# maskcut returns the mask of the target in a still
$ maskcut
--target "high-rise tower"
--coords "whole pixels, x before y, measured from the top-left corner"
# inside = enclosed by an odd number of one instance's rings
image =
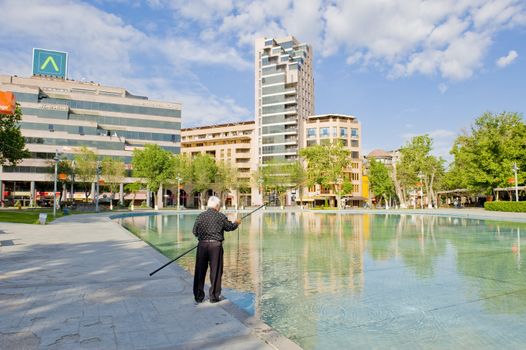
[[[297,160],[299,147],[303,142],[305,136],[303,126],[308,117],[314,114],[314,82],[312,68],[312,46],[300,42],[292,36],[279,39],[265,38],[257,38],[255,44],[255,122],[258,148],[257,152],[259,164],[264,164],[272,160],[281,161]]]

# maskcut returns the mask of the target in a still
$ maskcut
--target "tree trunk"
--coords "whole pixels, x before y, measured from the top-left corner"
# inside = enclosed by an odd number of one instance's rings
[[[438,209],[438,201],[435,200],[435,196],[436,196],[433,188],[434,184],[434,180],[435,174],[434,171],[431,175],[430,184],[430,191],[431,203],[429,203],[433,206],[434,203],[436,208],[437,207]]]
[[[392,178],[393,182],[394,182],[396,195],[398,196],[400,203],[400,207],[403,208],[407,208],[405,196],[404,191],[397,177],[397,174],[396,163],[393,162],[392,167]]]
[[[158,197],[156,192],[158,191],[152,191],[153,195],[154,203],[154,210],[158,210],[157,200],[157,196]]]
[[[385,203],[385,209],[389,209],[389,207],[388,198],[386,194],[383,194],[383,196]]]
[[[200,201],[199,205],[201,209],[204,209],[204,192],[202,191],[200,192],[199,201]]]

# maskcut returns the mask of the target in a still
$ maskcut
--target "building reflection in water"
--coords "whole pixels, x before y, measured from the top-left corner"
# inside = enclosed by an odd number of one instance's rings
[[[495,314],[512,314],[524,316],[526,312],[526,275],[521,266],[521,228],[524,233],[526,225],[436,216],[404,215],[354,215],[307,212],[284,212],[280,213],[258,212],[245,219],[238,230],[226,233],[223,286],[241,293],[238,301],[243,307],[307,348],[318,347],[331,339],[310,336],[364,322],[371,322],[392,317],[402,307],[414,308],[416,304],[425,309],[480,299],[486,313]],[[196,215],[135,216],[121,221],[125,227],[160,250],[169,257],[175,257],[197,243],[191,232]],[[191,253],[178,261],[181,266],[193,274],[195,254]],[[500,293],[508,293],[506,298],[493,298]],[[230,219],[235,219],[236,214],[228,214]]]

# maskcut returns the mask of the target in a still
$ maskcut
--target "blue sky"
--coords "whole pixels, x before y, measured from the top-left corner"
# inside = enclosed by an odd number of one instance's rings
[[[356,115],[362,123],[364,153],[376,148],[393,149],[402,145],[413,135],[428,133],[435,139],[435,153],[446,157],[455,137],[483,112],[526,112],[526,3],[520,0],[242,0],[149,0],[145,1],[103,0],[80,1],[68,0],[0,0],[4,21],[0,29],[0,73],[27,76],[31,74],[31,51],[34,46],[70,52],[69,78],[125,87],[133,93],[183,103],[183,126],[190,126],[253,119],[254,89],[253,74],[253,39],[260,36],[275,37],[291,34],[314,46],[316,113],[341,113]]]

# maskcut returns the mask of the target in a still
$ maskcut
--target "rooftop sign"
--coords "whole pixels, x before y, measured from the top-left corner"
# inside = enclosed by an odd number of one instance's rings
[[[33,51],[33,75],[44,75],[57,77],[65,79],[67,76],[67,59],[68,54],[65,52],[56,51],[34,48]]]

